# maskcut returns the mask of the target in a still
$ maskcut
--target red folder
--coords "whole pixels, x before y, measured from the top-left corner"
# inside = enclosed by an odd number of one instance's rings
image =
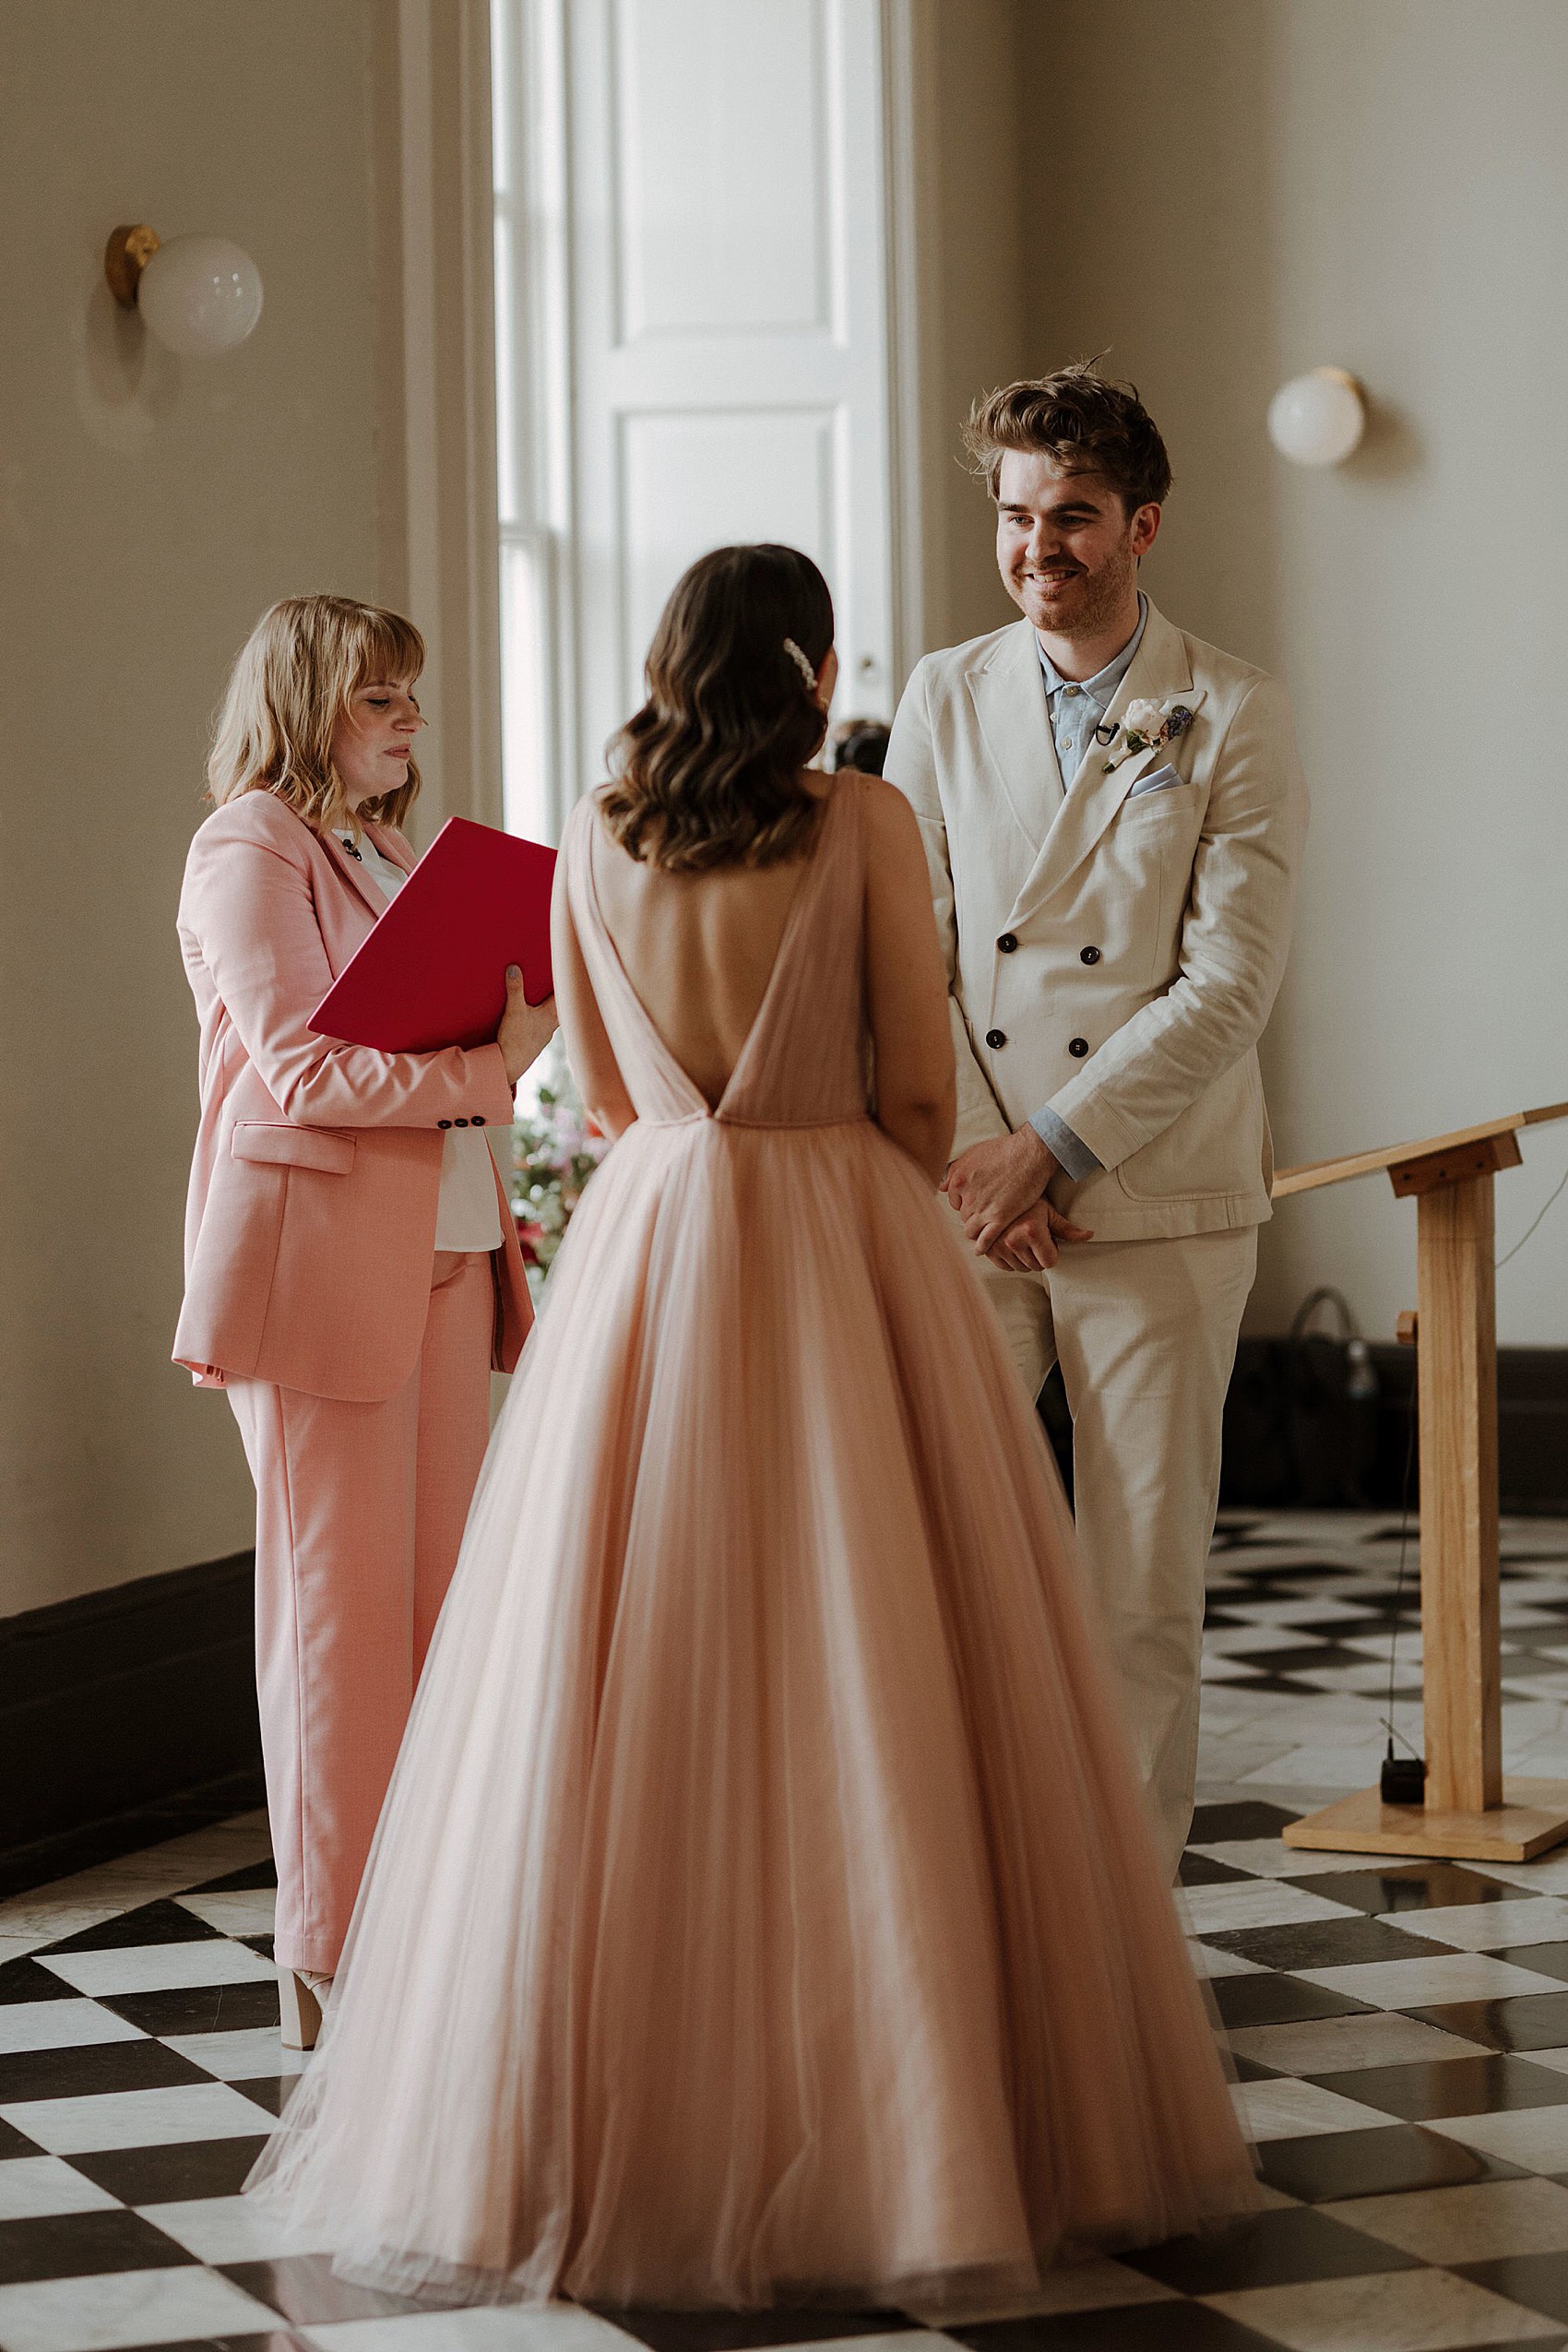
[[[512,962],[522,968],[527,1001],[536,1004],[551,994],[550,907],[555,851],[476,822],[449,818],[310,1017],[315,1033],[389,1051],[427,1051],[451,1045],[470,1047],[493,1040],[505,1003],[505,968]]]

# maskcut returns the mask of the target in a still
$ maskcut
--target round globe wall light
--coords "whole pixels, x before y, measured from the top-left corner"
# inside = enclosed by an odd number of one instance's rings
[[[163,243],[147,224],[121,225],[112,232],[105,253],[105,275],[115,299],[124,308],[138,310],[149,332],[173,352],[187,357],[214,356],[237,346],[252,333],[262,313],[263,289],[259,269],[245,250],[226,239],[189,234]]]
[[[1275,394],[1266,415],[1269,436],[1281,454],[1298,464],[1321,468],[1336,466],[1348,457],[1361,441],[1367,422],[1363,390],[1355,377],[1343,369],[1324,365],[1289,381]]]

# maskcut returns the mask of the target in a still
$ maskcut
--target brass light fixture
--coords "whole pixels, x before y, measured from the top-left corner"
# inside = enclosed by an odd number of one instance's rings
[[[260,272],[247,252],[226,239],[190,234],[163,242],[148,223],[120,224],[111,232],[104,253],[104,276],[118,305],[139,313],[149,331],[173,351],[184,356],[212,356],[233,348],[251,334],[261,314],[263,292]]]

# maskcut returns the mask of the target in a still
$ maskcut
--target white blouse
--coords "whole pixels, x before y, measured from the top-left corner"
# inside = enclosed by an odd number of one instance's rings
[[[434,1248],[439,1251],[489,1252],[502,1245],[503,1232],[494,1164],[485,1133],[452,1130],[445,1135]],[[383,857],[365,834],[356,845],[361,864],[389,901],[409,878],[401,868]],[[347,849],[356,849],[350,836],[339,836]]]

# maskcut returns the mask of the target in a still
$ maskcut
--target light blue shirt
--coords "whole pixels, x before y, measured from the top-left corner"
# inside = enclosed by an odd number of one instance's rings
[[[1053,740],[1063,786],[1070,790],[1093,738],[1136,654],[1146,628],[1149,606],[1140,591],[1138,624],[1124,647],[1090,680],[1080,682],[1063,679],[1037,639]],[[1099,1170],[1103,1163],[1049,1107],[1040,1109],[1028,1122],[1075,1182]]]
[[[1036,636],[1054,742],[1063,787],[1070,789],[1097,728],[1100,725],[1138,649],[1146,624],[1147,602],[1139,593],[1139,618],[1134,633],[1123,649],[1092,678],[1084,682],[1063,680]]]

